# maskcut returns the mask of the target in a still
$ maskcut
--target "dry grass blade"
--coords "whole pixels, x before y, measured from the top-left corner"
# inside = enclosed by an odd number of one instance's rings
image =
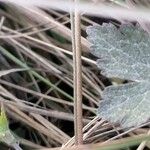
[[[14,118],[18,119],[24,123],[30,126],[36,130],[37,130],[43,134],[47,136],[51,139],[56,140],[56,142],[61,143],[61,144],[65,141],[62,141],[56,137],[57,136],[48,130],[50,129],[48,129],[42,125],[35,121],[31,118],[16,108],[16,107],[9,105],[9,109],[11,110],[8,110],[8,113],[12,115],[10,116],[16,117]]]
[[[34,39],[36,38],[30,36],[26,34],[21,33],[17,31],[10,29],[4,26],[3,27],[2,26],[3,30],[8,31],[14,34],[15,33],[17,37],[15,38],[19,37],[17,38],[22,37],[23,37],[28,39],[32,41],[40,44],[44,46],[46,46],[57,51],[58,51],[62,52],[71,56],[73,55],[73,53],[57,46],[52,44],[53,43],[48,43],[38,39]],[[96,65],[96,62],[95,61],[83,56],[82,57],[82,58],[84,61],[94,65]],[[1,40],[2,39],[7,39],[12,37],[10,36],[4,35],[0,35]]]
[[[148,9],[139,8],[138,10],[136,9],[126,9],[123,7],[108,6],[100,4],[93,5],[93,3],[89,2],[84,2],[84,1],[80,3],[79,8],[80,11],[85,13],[85,11],[87,15],[88,14],[98,16],[102,16],[107,18],[107,17],[111,18],[110,17],[118,19],[122,19],[121,18],[129,20],[129,19],[133,21],[133,20],[142,19],[149,20],[149,16],[150,12]],[[72,8],[74,7],[74,3],[70,1],[64,0],[58,1],[60,0],[51,0],[51,3],[47,0],[44,1],[44,4],[43,1],[44,0],[38,0],[38,3],[37,0],[28,1],[12,0],[0,0],[0,1],[4,2],[8,2],[12,3],[16,5],[20,5],[19,7],[23,6],[30,7],[36,6],[41,7],[46,9],[51,8],[59,10],[61,10],[69,12],[71,7]],[[87,44],[84,41],[85,45]]]
[[[0,22],[0,31],[2,27],[5,20],[5,18],[6,17],[2,16]]]
[[[25,71],[28,69],[14,68],[16,69],[3,70],[0,71],[0,77],[1,77],[14,72]]]
[[[149,141],[150,137],[150,136],[146,135],[140,135],[138,136],[130,137],[119,140],[113,141],[106,144],[96,143],[98,144],[93,144],[78,146],[76,146],[65,148],[65,150],[78,150],[76,149],[81,150],[96,150],[94,149],[99,150],[114,150],[122,148],[125,148],[129,146],[134,146],[141,142],[144,139],[148,139]],[[52,148],[48,149],[48,148],[46,149],[38,149],[41,150],[60,150],[60,148]],[[62,150],[64,150],[63,148]]]
[[[143,150],[145,148],[147,141],[143,141],[139,146],[137,149],[138,150]],[[150,129],[147,134],[148,135],[150,135]]]

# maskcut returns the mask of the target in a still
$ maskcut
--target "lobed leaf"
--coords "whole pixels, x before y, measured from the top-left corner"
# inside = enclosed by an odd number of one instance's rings
[[[103,93],[103,99],[100,103],[100,105],[98,109],[98,113],[99,115],[107,120],[109,120],[112,122],[119,123],[124,127],[138,126],[139,125],[145,122],[149,119],[150,115],[150,99],[149,101],[150,95],[150,83],[146,82],[141,82],[137,83],[136,82],[132,83],[129,83],[125,85],[113,86],[111,86],[105,89]]]
[[[122,25],[118,30],[114,25],[110,24],[104,24],[101,26],[91,26],[87,28],[88,39],[91,44],[91,52],[96,56],[100,58],[97,62],[98,67],[102,70],[102,74],[110,78],[114,77],[131,80],[137,82],[132,82],[124,85],[116,86],[111,86],[106,88],[103,93],[102,100],[98,109],[98,115],[103,118],[112,122],[119,122],[122,126],[126,127],[137,126],[147,121],[150,117],[150,72],[150,36],[142,29],[136,26],[130,25]]]
[[[145,31],[138,27],[135,27],[131,25],[122,25],[118,30],[114,25],[110,24],[105,24],[101,26],[91,26],[87,28],[88,40],[90,41],[91,45],[91,52],[96,56],[100,58],[97,63],[99,68],[102,70],[102,74],[110,78],[112,77],[116,77],[135,81],[150,81],[150,39],[149,35]]]

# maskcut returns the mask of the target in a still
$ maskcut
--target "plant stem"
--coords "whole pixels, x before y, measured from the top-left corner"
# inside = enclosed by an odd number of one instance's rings
[[[73,66],[74,72],[73,70],[74,82],[74,118],[75,124],[74,122],[75,138],[75,145],[79,145],[83,144],[83,136],[82,129],[83,125],[82,120],[82,72],[81,55],[81,34],[80,19],[80,15],[77,6],[77,2],[78,4],[79,0],[74,0],[75,4],[74,15],[71,10],[71,18],[72,36],[72,41],[73,59]]]

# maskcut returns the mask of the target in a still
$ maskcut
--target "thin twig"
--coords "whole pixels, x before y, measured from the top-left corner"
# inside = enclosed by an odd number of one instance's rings
[[[74,15],[71,9],[71,11],[72,35],[72,41],[73,59],[73,65],[74,73],[73,71],[74,83],[74,118],[75,124],[74,122],[75,138],[75,145],[79,145],[83,143],[83,136],[82,129],[83,125],[82,120],[82,77],[81,54],[81,34],[80,19],[80,15],[77,7],[75,7],[74,11]],[[80,0],[75,0],[75,4],[77,4],[79,1]]]

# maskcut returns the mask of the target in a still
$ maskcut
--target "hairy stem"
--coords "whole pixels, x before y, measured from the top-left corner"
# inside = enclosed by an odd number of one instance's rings
[[[82,120],[82,72],[81,55],[81,34],[80,19],[80,15],[77,6],[77,2],[78,4],[79,0],[75,0],[75,5],[74,14],[71,9],[71,18],[72,36],[72,41],[73,59],[73,64],[74,74],[73,72],[74,80],[74,118],[75,124],[74,122],[75,130],[75,145],[79,145],[83,143],[83,136],[82,129],[83,125]]]

